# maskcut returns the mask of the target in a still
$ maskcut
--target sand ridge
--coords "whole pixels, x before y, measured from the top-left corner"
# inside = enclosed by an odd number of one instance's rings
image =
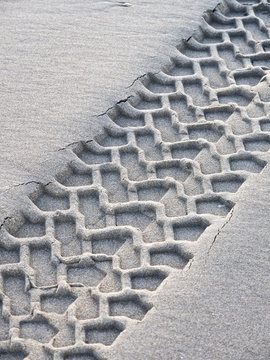
[[[22,358],[37,356],[41,359],[102,359],[102,349],[112,344],[131,322],[142,321],[152,307],[151,299],[171,272],[182,271],[196,254],[196,244],[200,242],[201,235],[219,220],[225,225],[233,211],[235,194],[248,177],[261,172],[269,160],[268,152],[270,145],[268,108],[269,96],[269,52],[268,7],[267,2],[226,0],[214,10],[206,13],[201,27],[193,37],[178,46],[179,54],[157,74],[150,74],[140,82],[137,94],[106,112],[111,122],[94,141],[82,142],[69,152],[71,159],[64,172],[57,174],[53,183],[38,188],[25,203],[21,222],[7,221],[2,230],[1,246],[2,314],[0,358]]]

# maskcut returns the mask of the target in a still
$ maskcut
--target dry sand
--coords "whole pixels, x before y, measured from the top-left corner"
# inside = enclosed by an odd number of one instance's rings
[[[270,132],[269,107],[270,94],[269,87],[269,5],[265,2],[228,0],[213,10],[206,13],[200,27],[188,41],[182,41],[169,62],[156,74],[150,73],[136,84],[136,92],[114,106],[101,117],[103,128],[93,140],[82,141],[65,152],[68,161],[52,182],[38,186],[18,209],[20,217],[11,216],[5,220],[1,230],[1,288],[0,359],[52,359],[56,360],[147,359],[269,359],[269,282],[266,275],[269,271],[268,205]]]
[[[189,37],[198,25],[203,11],[216,6],[217,0],[196,1],[174,0],[148,1],[138,0],[131,2],[133,6],[126,6],[120,1],[99,1],[50,0],[45,2],[40,0],[28,0],[24,1],[1,1],[0,6],[1,19],[0,26],[1,37],[0,44],[0,79],[0,103],[1,123],[0,146],[0,206],[2,218],[17,209],[17,199],[21,192],[14,194],[14,186],[32,181],[49,181],[56,173],[65,156],[65,151],[59,151],[74,142],[91,139],[101,129],[102,120],[95,115],[103,113],[121,99],[125,99],[131,92],[130,87],[135,80],[149,71],[155,72],[160,70],[161,65],[168,62],[181,38]]]

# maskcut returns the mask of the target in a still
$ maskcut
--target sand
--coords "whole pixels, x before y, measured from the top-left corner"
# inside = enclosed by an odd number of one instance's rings
[[[136,359],[266,359],[269,355],[269,313],[268,309],[269,285],[265,274],[269,271],[268,219],[269,152],[270,144],[268,111],[269,93],[269,54],[268,5],[254,1],[250,4],[229,0],[205,14],[200,26],[191,38],[180,43],[170,61],[157,74],[150,73],[136,83],[136,93],[131,93],[125,101],[120,101],[100,117],[104,121],[102,131],[92,139],[78,143],[66,151],[68,161],[49,183],[37,185],[18,210],[21,217],[10,216],[4,221],[1,231],[2,279],[0,358],[7,359]]]
[[[120,1],[76,1],[72,0],[64,1],[48,0],[45,7],[44,1],[27,0],[23,2],[17,1],[2,1],[0,5],[1,18],[0,29],[1,34],[0,49],[1,67],[0,71],[1,83],[0,110],[1,116],[0,153],[0,197],[1,219],[14,212],[23,199],[17,188],[30,181],[48,182],[54,177],[63,161],[68,161],[64,149],[74,142],[92,139],[102,128],[102,119],[95,116],[103,113],[117,102],[131,95],[130,87],[136,79],[150,71],[155,72],[160,70],[161,65],[168,62],[181,38],[189,37],[198,25],[203,11],[216,6],[217,0],[195,1],[191,4],[183,0],[160,0],[157,6],[156,0],[131,2],[133,6],[126,6]]]
[[[233,214],[227,218],[225,222],[210,234],[202,235],[200,249],[191,265],[181,272],[176,272],[161,286],[158,294],[154,301],[154,305],[142,322],[132,324],[105,353],[105,358],[112,360],[132,359],[183,359],[187,360],[218,359],[264,360],[270,357],[269,341],[270,319],[269,297],[270,293],[269,276],[269,167],[267,167],[258,180],[258,176],[248,180],[237,193],[237,203],[234,208]]]

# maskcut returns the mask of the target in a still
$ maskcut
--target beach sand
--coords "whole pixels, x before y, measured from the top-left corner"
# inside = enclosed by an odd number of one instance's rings
[[[270,128],[269,117],[269,5],[265,2],[227,0],[205,13],[196,29],[189,26],[190,37],[179,40],[175,50],[170,49],[174,40],[169,41],[170,61],[152,59],[153,70],[141,71],[141,79],[129,81],[130,88],[110,106],[108,102],[115,96],[109,89],[104,98],[104,109],[96,104],[97,116],[90,115],[80,131],[72,130],[84,123],[82,112],[74,126],[74,111],[71,120],[55,122],[51,145],[45,142],[52,118],[32,138],[41,147],[30,156],[33,166],[29,172],[29,186],[11,186],[3,189],[1,238],[0,359],[100,360],[105,359],[269,359],[269,271],[268,208]],[[93,6],[104,12],[133,8],[127,3],[93,2]],[[84,108],[77,102],[64,98],[58,108]],[[75,143],[58,152],[52,147],[70,141],[73,134]],[[43,172],[39,171],[36,155],[43,151]],[[16,176],[9,169],[10,181],[28,173],[23,169]],[[54,159],[42,147],[42,141],[51,148]],[[89,89],[98,95],[103,84]],[[120,78],[119,91],[127,79]],[[173,15],[169,2],[167,14]],[[26,165],[23,155],[18,161]],[[14,142],[20,131],[15,131]],[[14,212],[6,215],[13,206]],[[74,16],[70,8],[67,13]]]

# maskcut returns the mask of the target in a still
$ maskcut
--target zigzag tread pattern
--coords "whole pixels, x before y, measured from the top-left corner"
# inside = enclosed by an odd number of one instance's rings
[[[235,194],[250,174],[260,173],[267,162],[266,152],[270,149],[270,93],[268,73],[270,68],[270,5],[267,1],[245,0],[226,0],[214,10],[206,13],[201,26],[194,36],[187,41],[182,41],[178,48],[178,55],[156,75],[150,74],[142,80],[138,93],[126,102],[117,105],[107,113],[111,124],[93,141],[80,143],[73,151],[73,157],[63,173],[57,175],[54,183],[40,187],[31,197],[31,206],[26,206],[21,223],[11,224],[3,228],[0,245],[0,359],[14,359],[101,360],[100,350],[111,345],[132,321],[142,321],[152,306],[150,298],[173,271],[182,271],[193,257],[192,245],[216,219],[225,218],[234,206]]]

